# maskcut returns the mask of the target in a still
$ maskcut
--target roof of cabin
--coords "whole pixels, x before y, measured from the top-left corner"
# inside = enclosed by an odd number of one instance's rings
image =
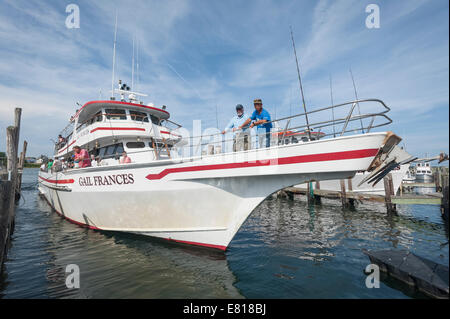
[[[168,112],[162,109],[146,105],[120,101],[110,100],[101,100],[99,101],[91,101],[84,104],[78,111],[74,117],[75,120],[78,116],[78,122],[81,123],[87,120],[93,116],[99,111],[103,108],[113,109],[117,109],[121,108],[144,112],[147,112],[162,119],[167,119],[171,116]]]

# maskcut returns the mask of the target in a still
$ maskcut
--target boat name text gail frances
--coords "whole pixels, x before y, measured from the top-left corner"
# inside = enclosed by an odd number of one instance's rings
[[[79,180],[79,185],[82,186],[106,186],[115,185],[132,184],[134,183],[134,179],[133,174],[129,173],[131,174],[122,174],[102,176],[94,176],[91,178],[90,176],[86,177],[80,177]]]

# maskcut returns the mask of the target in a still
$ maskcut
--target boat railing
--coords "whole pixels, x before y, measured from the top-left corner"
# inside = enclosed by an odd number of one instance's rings
[[[271,145],[277,145],[284,144],[287,136],[295,142],[307,142],[311,140],[316,140],[320,138],[343,136],[349,133],[368,133],[373,129],[391,124],[392,120],[386,114],[391,110],[381,99],[360,99],[352,101],[312,110],[308,112],[280,118],[270,121],[274,127],[271,130]],[[200,153],[199,155],[210,155],[208,151],[203,151],[204,147],[215,146],[224,146],[225,144],[234,142],[234,137],[230,138],[224,138],[222,133],[216,133],[197,136],[189,136],[183,138],[180,148],[190,147],[189,153],[193,155]],[[333,110],[333,114],[338,116],[327,120],[320,120],[325,116],[328,110]],[[372,112],[361,113],[360,107],[364,107],[369,105]],[[297,123],[307,115],[310,119],[309,124],[303,123]],[[359,113],[355,114],[355,108],[358,104]],[[375,107],[379,108],[379,112],[373,112]],[[302,135],[301,139],[295,138],[294,140],[293,136],[298,136]],[[314,121],[310,121],[313,116],[318,118]],[[345,107],[351,108],[346,112]],[[340,115],[338,110],[342,110]]]
[[[292,143],[299,143],[326,138],[342,136],[351,133],[367,133],[376,128],[388,125],[393,122],[386,114],[391,110],[381,99],[361,99],[316,109],[310,111],[276,119],[270,122],[274,127],[270,132],[271,146],[285,145]],[[130,151],[128,155],[145,152],[153,153],[156,160],[162,160],[178,158],[199,157],[222,153],[228,153],[229,145],[235,142],[235,136],[224,135],[216,128],[216,133],[197,136],[183,136],[181,140],[174,145],[163,138],[152,137],[153,149]],[[246,132],[252,137],[247,150],[257,148],[256,137],[258,132],[254,129]],[[168,120],[163,120],[163,124],[172,123],[178,128],[182,126]],[[332,109],[333,110],[333,119],[323,120],[325,116],[330,117]],[[120,154],[113,154],[108,157],[117,159]],[[309,125],[304,120],[306,114],[309,118]],[[369,111],[361,112],[365,107],[369,107]],[[354,109],[359,105],[357,115]]]

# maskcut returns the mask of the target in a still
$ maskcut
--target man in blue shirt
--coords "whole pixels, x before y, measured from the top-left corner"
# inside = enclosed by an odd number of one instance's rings
[[[244,113],[244,108],[241,104],[237,104],[236,109],[237,115],[233,117],[225,128],[222,133],[223,134],[232,129],[234,138],[233,147],[234,152],[238,151],[247,150],[249,149],[250,140],[250,136],[248,128],[248,125],[242,125],[247,119],[249,118],[247,114]]]
[[[257,131],[259,143],[259,148],[268,147],[270,147],[270,132],[272,128],[271,117],[269,113],[263,108],[262,99],[255,99],[254,104],[255,110],[250,118],[249,118],[242,124],[240,128],[246,126],[252,121],[250,128],[257,126]]]

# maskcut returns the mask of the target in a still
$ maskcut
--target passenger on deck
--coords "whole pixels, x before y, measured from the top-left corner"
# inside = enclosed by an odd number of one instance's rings
[[[93,167],[97,167],[98,165],[98,163],[94,154],[92,154],[91,157],[91,166]]]
[[[62,148],[66,143],[66,139],[60,134],[59,136],[58,134],[58,140],[57,145],[58,149]]]
[[[120,164],[124,164],[131,163],[131,158],[129,157],[128,156],[126,152],[124,151],[122,154],[122,156],[119,161]]]
[[[250,118],[247,119],[239,128],[241,129],[247,125],[252,121],[250,128],[257,126],[257,132],[259,143],[259,148],[270,147],[270,132],[272,128],[271,117],[269,113],[263,108],[262,99],[255,99],[254,104],[255,110]]]
[[[234,137],[233,148],[233,152],[239,151],[248,150],[250,144],[250,135],[248,129],[248,125],[243,127],[242,131],[238,128],[249,118],[244,112],[244,107],[239,103],[236,107],[236,111],[237,115],[232,118],[226,127],[221,133],[224,134],[231,129],[232,129]]]
[[[74,158],[74,162],[77,163],[78,161],[78,168],[90,167],[91,165],[91,160],[90,162],[88,151],[84,149],[82,149],[78,146],[74,146],[73,149],[75,154]]]
[[[67,163],[65,160],[66,159],[61,159],[61,167],[63,171],[64,169],[64,171],[68,168]]]
[[[47,170],[50,171],[51,171],[53,164],[53,159],[49,159],[48,163],[47,164]]]

